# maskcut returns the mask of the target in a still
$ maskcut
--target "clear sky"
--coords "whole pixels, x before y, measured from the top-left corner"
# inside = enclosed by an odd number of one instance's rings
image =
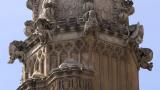
[[[13,64],[11,65],[7,64],[8,58],[8,46],[11,41],[16,40],[23,40],[26,38],[23,33],[24,23],[27,20],[31,19],[32,16],[31,11],[26,8],[26,0],[1,0],[0,3],[0,90],[16,90],[20,83],[21,75],[21,64],[17,61]],[[159,63],[160,57],[160,33],[159,29],[160,25],[160,0],[134,0],[136,11],[130,18],[130,24],[134,24],[138,22],[139,22],[144,25],[145,32],[143,44],[142,42],[141,47],[147,47],[152,49],[154,53],[153,64],[154,62],[154,67],[152,71],[150,72],[146,70],[141,69],[140,72],[140,90],[160,90],[160,61]]]

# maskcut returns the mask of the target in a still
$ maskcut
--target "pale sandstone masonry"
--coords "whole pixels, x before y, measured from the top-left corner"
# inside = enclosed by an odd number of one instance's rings
[[[139,44],[142,43],[143,37],[143,26],[138,23],[134,25],[129,25],[128,17],[134,13],[133,1],[129,0],[27,0],[27,6],[33,13],[33,19],[25,21],[25,34],[28,38],[24,41],[14,41],[10,44],[9,49],[10,58],[9,63],[13,63],[18,58],[23,65],[23,71],[21,83],[17,90],[139,90],[139,71],[140,67],[146,69],[151,70],[153,66],[151,62],[153,55],[152,49],[144,48],[139,48]]]

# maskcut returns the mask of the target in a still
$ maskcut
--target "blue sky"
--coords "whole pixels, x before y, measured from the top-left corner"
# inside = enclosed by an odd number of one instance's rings
[[[11,65],[7,64],[8,58],[8,46],[11,41],[16,40],[23,40],[26,38],[23,33],[24,23],[27,20],[31,19],[32,16],[31,11],[26,8],[26,3],[25,5],[26,0],[9,0],[11,1],[5,0],[1,0],[0,7],[0,57],[0,90],[16,90],[20,83],[21,75],[22,70],[21,69],[22,65],[17,61],[13,64]],[[145,32],[143,44],[142,42],[141,47],[147,47],[152,49],[154,53],[153,64],[154,62],[154,67],[152,71],[150,72],[146,70],[141,69],[140,72],[140,78],[139,76],[140,82],[140,90],[160,90],[160,61],[159,63],[160,57],[160,40],[159,42],[160,37],[160,33],[159,29],[160,23],[160,9],[159,11],[160,5],[160,0],[134,0],[136,11],[130,18],[130,24],[134,24],[138,22],[139,22],[144,25]]]

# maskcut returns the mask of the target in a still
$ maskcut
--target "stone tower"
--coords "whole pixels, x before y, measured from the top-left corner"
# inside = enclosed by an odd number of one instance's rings
[[[140,48],[139,45],[143,40],[143,26],[138,23],[133,25],[129,25],[128,17],[134,13],[134,9],[132,0],[65,0],[27,0],[27,8],[33,11],[33,19],[25,21],[25,34],[28,38],[24,41],[14,41],[10,43],[9,49],[10,59],[8,63],[13,63],[17,58],[23,64],[23,68],[21,84],[17,90],[139,90],[139,68],[141,67],[145,69],[151,70],[153,66],[151,62],[153,55],[152,49],[144,48]]]

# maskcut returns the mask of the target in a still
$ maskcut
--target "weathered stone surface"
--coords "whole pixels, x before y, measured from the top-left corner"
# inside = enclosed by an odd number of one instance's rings
[[[139,48],[139,44],[143,42],[143,33],[144,35],[143,25],[137,24],[133,25],[129,25],[128,17],[134,13],[134,9],[132,0],[65,0],[27,0],[27,6],[33,13],[33,20],[27,20],[25,23],[25,34],[28,38],[24,41],[13,41],[10,45],[9,50],[10,54],[10,58],[9,63],[13,63],[17,58],[23,63],[24,67],[23,66],[22,85],[17,89],[20,90],[77,90],[75,89],[82,90],[139,90],[138,81],[138,76],[139,68],[141,67],[145,69],[151,70],[153,66],[151,61],[153,57],[153,53],[151,49],[145,48]]]

